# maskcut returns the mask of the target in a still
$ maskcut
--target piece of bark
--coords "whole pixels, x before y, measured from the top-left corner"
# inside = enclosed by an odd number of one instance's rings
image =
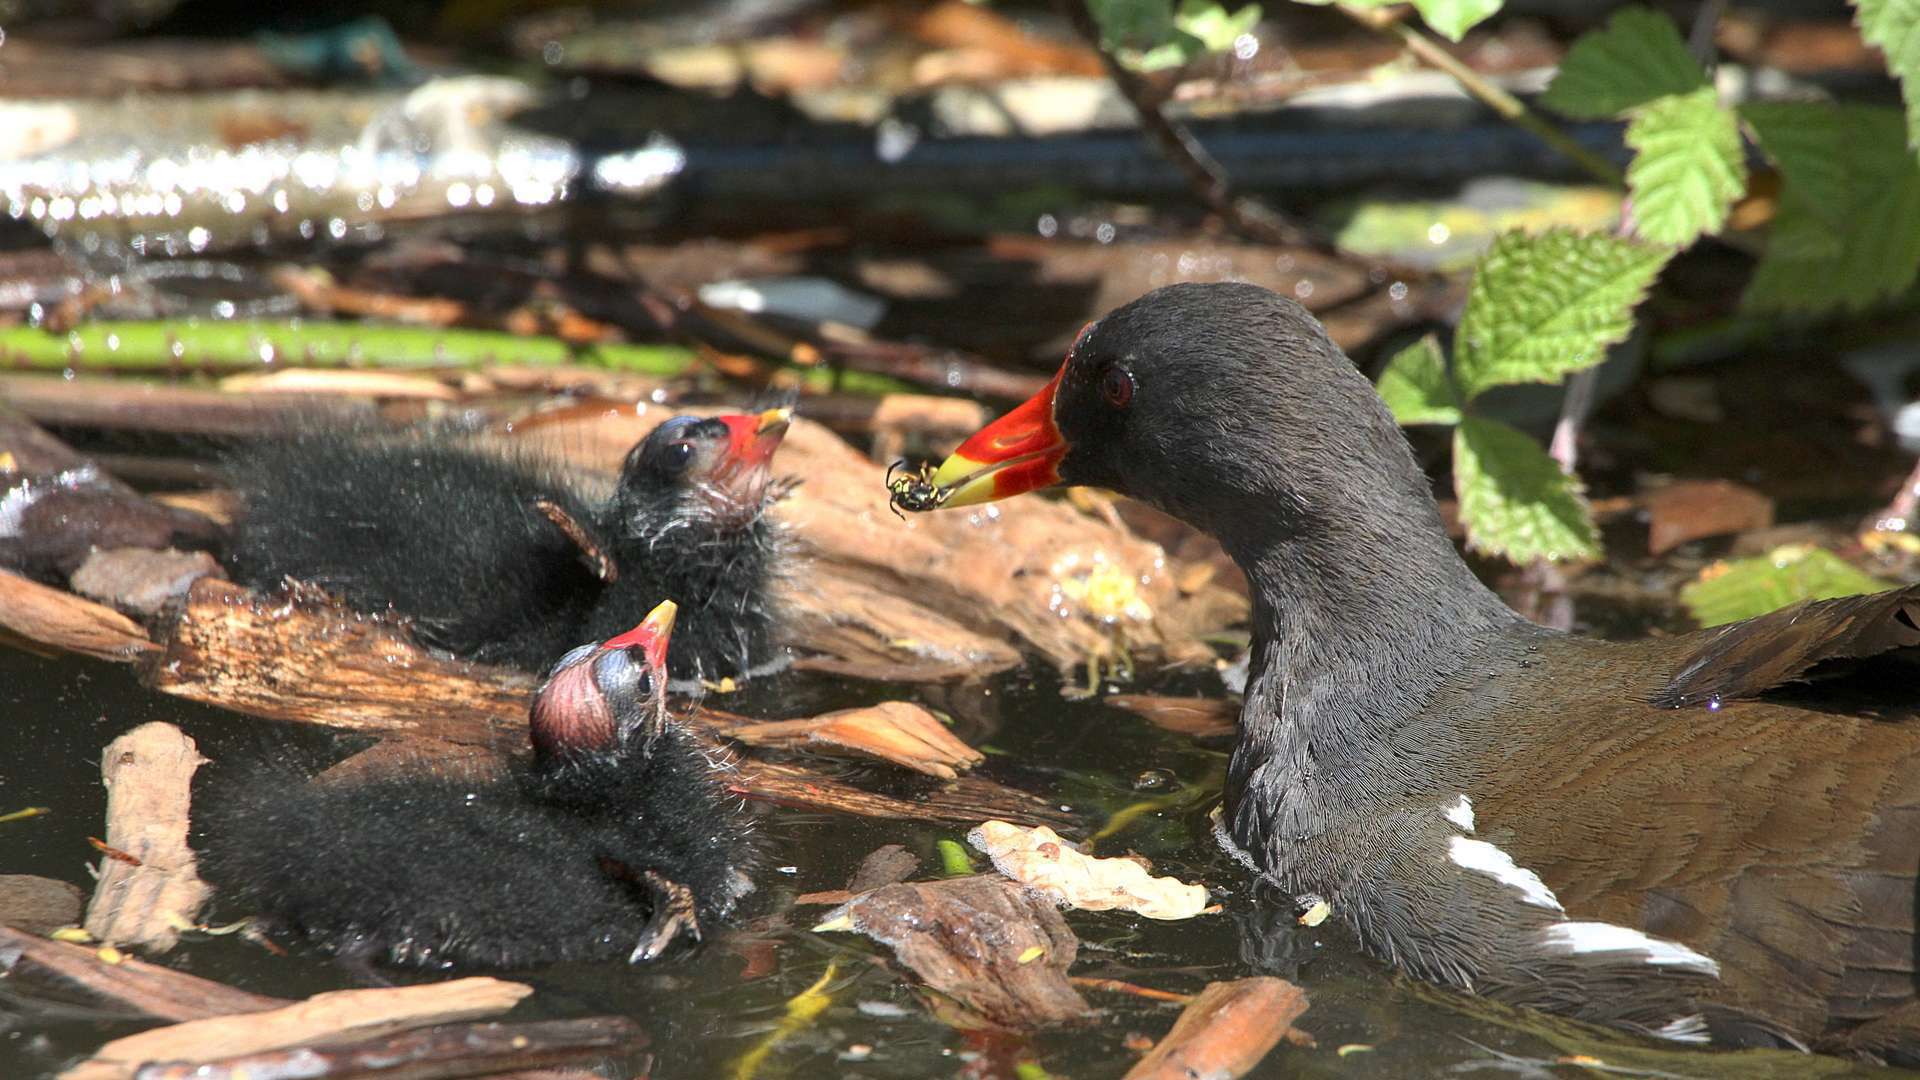
[[[277,1009],[292,1003],[286,1000],[252,993],[125,955],[111,963],[101,957],[98,949],[50,940],[0,925],[0,976],[23,983],[54,982],[83,991],[89,998],[143,1015],[173,1022]]]
[[[399,1034],[211,1059],[199,1054],[189,1061],[146,1064],[135,1073],[135,1080],[346,1080],[357,1078],[384,1080],[427,1080],[496,1074],[507,1068],[543,1068],[593,1062],[611,1055],[626,1055],[644,1048],[649,1042],[639,1025],[626,1017],[606,1016],[509,1024],[494,1022],[443,1025]]]
[[[71,883],[33,875],[17,874],[0,874],[0,926],[12,927],[28,933],[44,935],[55,929],[77,923],[86,895]]]
[[[784,636],[804,654],[795,659],[794,668],[886,682],[944,682],[979,677],[1012,668],[1022,662],[1019,651],[1003,640],[982,633],[948,617],[867,582],[847,568],[816,559],[807,566],[807,574],[784,577],[776,586],[787,618]]]
[[[973,824],[992,816],[1031,825],[1047,824],[1062,828],[1080,825],[1073,814],[1042,798],[977,776],[964,776],[903,798],[868,791],[827,775],[791,763],[741,757],[729,790],[750,799],[801,809],[822,810],[898,820],[940,821]]]
[[[191,777],[203,761],[193,740],[171,724],[155,721],[140,726],[112,741],[102,755],[102,778],[108,792],[106,845],[139,861],[135,864],[113,856],[103,860],[84,926],[97,940],[120,945],[137,945],[156,952],[167,952],[177,941],[181,925],[192,925],[212,890],[197,877],[194,854],[187,844]]]
[[[852,929],[890,946],[898,959],[930,986],[993,1025],[1019,1030],[1090,1021],[1096,1013],[1070,984],[1065,973],[1077,955],[1077,940],[1054,904],[995,874],[928,882],[894,884],[863,894],[827,915],[819,928]]]
[[[1143,694],[1113,694],[1103,699],[1106,703],[1138,715],[1164,730],[1196,738],[1230,737],[1236,734],[1240,708],[1237,702],[1221,698],[1188,698]]]
[[[1298,987],[1279,978],[1259,976],[1227,982],[1210,983],[1186,1008],[1167,1035],[1126,1076],[1126,1080],[1190,1080],[1196,1076],[1230,1080],[1250,1072],[1283,1037],[1293,1041],[1291,1025],[1309,1007],[1306,993]]]
[[[447,982],[404,987],[333,991],[270,1011],[187,1021],[113,1040],[85,1061],[61,1074],[62,1080],[129,1080],[142,1064],[234,1057],[288,1047],[377,1038],[430,1025],[471,1020],[506,1012],[533,991],[527,985],[486,977],[470,977]]]
[[[957,738],[928,710],[913,703],[894,701],[861,708],[841,710],[806,719],[781,721],[742,722],[739,726],[722,729],[730,737],[754,746],[832,746],[854,751],[943,779],[955,779],[960,771],[983,763],[986,757]]]
[[[285,430],[291,424],[364,420],[377,412],[372,402],[307,395],[230,394],[218,391],[98,378],[67,379],[32,375],[0,375],[0,399],[6,399],[18,412],[39,423],[52,426],[144,431],[205,436],[244,436],[270,434]]]
[[[422,400],[457,401],[465,395],[434,373],[294,368],[265,373],[245,373],[226,377],[219,382],[222,391],[237,394],[294,394],[378,399],[399,398]]]
[[[1247,600],[1213,583],[1184,594],[1178,584],[1184,566],[1123,528],[1059,501],[1036,499],[899,518],[890,510],[884,470],[817,423],[796,419],[775,459],[775,470],[805,479],[774,511],[789,530],[807,573],[790,575],[780,599],[810,630],[795,641],[810,649],[819,625],[858,622],[873,643],[911,642],[924,655],[953,657],[948,667],[987,671],[995,656],[967,657],[973,642],[937,640],[930,631],[946,622],[988,641],[1020,644],[1065,670],[1112,649],[1111,628],[1096,618],[1062,617],[1059,587],[1097,565],[1113,567],[1132,581],[1151,618],[1129,622],[1125,643],[1135,659],[1147,664],[1211,662],[1213,651],[1199,636],[1245,619]],[[516,423],[516,436],[583,466],[609,473],[668,411],[602,404]],[[866,586],[849,610],[845,582]]]
[[[1648,548],[1650,554],[1657,556],[1692,540],[1767,528],[1773,524],[1775,507],[1771,498],[1746,486],[1723,480],[1683,480],[1645,495],[1644,504],[1649,519]]]
[[[218,563],[205,551],[185,552],[169,548],[159,550],[133,547],[92,550],[70,579],[74,592],[127,612],[150,617],[160,612],[166,605],[185,595],[192,583],[204,577],[219,577],[222,572]]]
[[[8,571],[0,570],[0,626],[26,639],[63,650],[123,663],[159,651],[139,625],[111,608],[38,583]]]
[[[852,893],[866,892],[888,885],[904,881],[920,867],[920,859],[902,845],[888,844],[874,850],[865,857],[847,885],[847,890]]]

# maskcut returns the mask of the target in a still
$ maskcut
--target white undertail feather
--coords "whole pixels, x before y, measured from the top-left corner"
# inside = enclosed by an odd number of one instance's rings
[[[1449,851],[1451,860],[1461,867],[1489,875],[1498,881],[1519,891],[1527,903],[1556,911],[1565,911],[1553,891],[1531,870],[1517,866],[1508,854],[1493,844],[1456,835],[1451,840]]]
[[[1609,923],[1566,921],[1547,927],[1542,937],[1549,947],[1575,954],[1610,952],[1639,952],[1650,965],[1676,967],[1718,977],[1721,971],[1716,961],[1682,944],[1649,936],[1637,930]]]
[[[1446,818],[1465,831],[1471,833],[1475,828],[1475,817],[1471,801],[1466,795],[1461,794],[1456,803],[1445,810]]]

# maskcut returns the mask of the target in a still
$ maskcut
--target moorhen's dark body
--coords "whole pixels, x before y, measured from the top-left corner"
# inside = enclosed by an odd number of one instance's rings
[[[531,730],[535,754],[500,773],[430,762],[368,778],[309,778],[269,764],[207,789],[195,802],[195,844],[202,872],[228,904],[260,915],[280,935],[346,958],[409,967],[519,968],[568,961],[654,958],[682,931],[696,937],[726,918],[749,890],[756,855],[738,799],[725,791],[726,760],[664,717],[661,614],[626,635],[568,653],[536,694]]]
[[[1387,408],[1313,318],[1293,302],[1249,285],[1181,285],[1157,291],[1088,327],[1050,387],[964,444],[932,478],[950,507],[1060,483],[1098,485],[1143,499],[1217,537],[1248,575],[1253,592],[1253,663],[1225,796],[1222,842],[1291,893],[1322,895],[1374,954],[1440,984],[1681,1040],[1805,1046],[1900,1062],[1920,1059],[1920,1011],[1915,982],[1916,869],[1920,869],[1920,724],[1910,715],[1857,715],[1841,704],[1842,690],[1894,707],[1915,705],[1920,587],[1810,605],[1676,638],[1613,644],[1550,631],[1519,618],[1475,578],[1446,537],[1429,485]],[[1849,680],[1804,682],[1883,652]]]
[[[630,626],[659,596],[686,597],[669,664],[675,677],[738,675],[770,659],[777,615],[767,586],[779,560],[779,532],[766,512],[782,489],[770,480],[769,461],[787,425],[787,410],[771,410],[758,416],[678,417],[660,424],[629,453],[610,499],[590,498],[555,464],[530,454],[509,457],[477,450],[439,433],[382,434],[338,429],[307,430],[233,454],[228,466],[241,505],[226,555],[238,581],[269,588],[286,577],[321,585],[361,609],[410,615],[417,637],[462,657],[535,670],[580,640],[602,640]]]

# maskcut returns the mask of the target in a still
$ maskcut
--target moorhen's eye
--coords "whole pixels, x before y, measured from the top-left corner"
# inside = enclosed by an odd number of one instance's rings
[[[1134,383],[1130,373],[1118,365],[1107,367],[1101,379],[1101,393],[1105,400],[1115,408],[1125,408],[1131,401],[1134,391]]]

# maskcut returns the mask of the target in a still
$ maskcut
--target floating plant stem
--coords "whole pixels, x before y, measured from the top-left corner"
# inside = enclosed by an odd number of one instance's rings
[[[686,371],[694,361],[693,351],[674,345],[605,344],[579,348],[557,338],[524,336],[495,331],[402,326],[320,320],[289,322],[190,320],[182,321],[90,322],[62,334],[29,327],[0,330],[0,368],[90,371],[226,371],[279,366],[410,368],[471,367],[494,364],[554,365],[575,363],[651,375],[675,375]]]

